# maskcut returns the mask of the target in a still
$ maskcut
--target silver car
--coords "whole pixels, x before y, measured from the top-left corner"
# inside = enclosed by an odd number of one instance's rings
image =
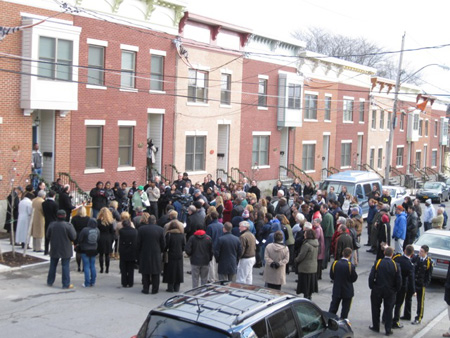
[[[434,260],[434,266],[432,276],[434,278],[442,279],[446,279],[447,273],[448,268],[450,260],[450,231],[435,229],[430,229],[421,235],[413,244],[416,255],[419,251],[422,245],[427,245],[429,248],[429,256]]]
[[[404,200],[405,197],[410,196],[406,189],[406,188],[398,186],[383,186],[383,190],[388,190],[390,194],[391,198],[391,215],[394,215],[396,207],[403,204]]]

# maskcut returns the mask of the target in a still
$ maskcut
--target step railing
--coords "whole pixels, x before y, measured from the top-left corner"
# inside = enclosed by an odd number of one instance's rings
[[[428,182],[430,179],[427,173],[421,169],[417,167],[418,166],[414,163],[413,163],[409,165],[410,169],[414,170],[413,171],[413,173],[417,173],[419,174],[422,181],[424,184],[427,180]]]
[[[405,183],[404,174],[397,169],[391,166],[390,168],[390,172],[400,177],[400,186],[403,186],[403,183]]]
[[[64,185],[68,184],[70,187],[70,191],[69,193],[72,197],[72,202],[74,206],[77,206],[82,204],[86,204],[90,203],[91,199],[90,195],[82,189],[81,188],[75,180],[73,180],[70,174],[65,172],[59,172],[58,175],[61,180],[62,184]]]
[[[300,183],[304,184],[304,181],[300,180],[302,179],[296,175],[294,171],[285,166],[281,165],[279,167],[279,180],[283,180],[287,178],[291,178],[295,180],[297,178],[299,179]],[[286,171],[287,175],[285,177],[281,177],[284,176],[281,174],[282,170]],[[290,173],[292,177],[289,177],[289,175]]]
[[[239,168],[233,167],[231,169],[231,175],[235,182],[239,182],[240,181],[244,178],[246,178],[248,181],[249,182],[251,181],[251,177],[250,179],[243,171],[242,172]]]
[[[316,184],[313,178],[302,169],[296,166],[295,164],[291,163],[289,166],[291,167],[294,174],[300,178],[300,177],[301,176],[296,174],[296,169],[302,175],[304,175],[311,184],[314,190],[316,190]],[[307,180],[302,180],[300,181],[304,182]]]
[[[223,169],[216,169],[216,179],[219,178],[220,178],[228,184],[230,183],[230,182],[235,184],[237,183],[229,173]],[[226,180],[223,179],[223,177],[226,177]]]

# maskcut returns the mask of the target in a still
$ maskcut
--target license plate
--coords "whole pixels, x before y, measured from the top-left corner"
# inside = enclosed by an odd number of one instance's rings
[[[423,196],[424,199],[428,199],[428,196]]]

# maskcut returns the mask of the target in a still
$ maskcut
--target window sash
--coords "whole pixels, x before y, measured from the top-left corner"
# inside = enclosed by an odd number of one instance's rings
[[[359,106],[359,122],[364,122],[365,105],[365,101],[360,101]]]
[[[132,166],[133,160],[133,141],[134,127],[119,127],[119,159],[118,166]]]
[[[303,146],[302,159],[302,170],[313,170],[315,169],[315,165],[314,161],[315,159],[315,144],[304,144]]]
[[[376,110],[372,110],[372,118],[371,127],[372,129],[376,129],[376,122],[377,116],[377,112]]]
[[[379,127],[380,129],[384,129],[384,115],[385,115],[384,111],[380,111],[380,122]]]
[[[404,130],[404,120],[405,114],[403,113],[401,113],[400,122],[400,130]]]
[[[428,130],[429,122],[427,119],[425,122],[425,130],[424,130],[425,132],[425,136],[428,136]]]
[[[399,166],[403,166],[403,158],[404,148],[397,148],[396,161],[396,165]]]
[[[164,64],[165,60],[164,56],[158,55],[151,55],[151,65],[150,86],[150,90],[163,91],[164,89]]]
[[[206,136],[186,136],[186,146],[185,169],[188,171],[201,171],[205,170],[205,154]]]
[[[437,165],[437,151],[435,150],[432,151],[431,165],[432,167],[436,167]]]
[[[353,110],[354,102],[353,100],[345,99],[344,98],[343,105],[343,121],[348,122],[353,122]]]
[[[268,158],[269,136],[253,136],[252,160],[252,166],[258,166],[269,165]]]
[[[298,110],[300,109],[301,95],[301,86],[296,84],[289,84],[288,89],[288,109],[294,109]]]
[[[435,121],[434,126],[434,136],[436,136],[437,138],[438,134],[438,123],[439,122]]]
[[[373,169],[374,167],[374,163],[375,149],[370,149],[370,153],[369,164]]]
[[[43,61],[38,64],[38,75],[48,79],[57,80],[71,81],[72,79],[73,46],[73,42],[69,40],[59,39],[41,36],[39,40],[39,61]]]
[[[382,158],[383,150],[384,149],[380,148],[378,150],[378,162],[377,164],[378,168],[382,168]]]
[[[188,89],[188,102],[200,102],[207,103],[207,95],[208,77],[208,73],[203,71],[199,71],[192,69],[189,70]]]
[[[311,119],[316,120],[317,118],[317,95],[314,95],[309,94],[305,95],[305,119]]]
[[[267,107],[267,96],[268,80],[266,79],[259,79],[258,90],[258,106],[263,107]]]
[[[222,74],[221,77],[221,99],[220,103],[223,104],[230,105],[231,101],[231,75],[229,74]]]
[[[105,48],[101,46],[96,46],[90,45],[88,51],[88,76],[87,83],[95,85],[104,85],[104,52]]]
[[[341,167],[346,167],[351,165],[351,143],[342,143],[341,150]]]
[[[135,74],[136,56],[136,52],[128,51],[124,50],[122,51],[121,70],[121,88],[135,88]]]
[[[419,136],[422,136],[423,134],[423,120],[420,120],[419,123]]]
[[[102,168],[101,154],[102,156],[102,134],[103,128],[98,126],[90,126],[86,128],[86,151],[85,166],[87,169],[92,168]]]
[[[331,120],[331,97],[325,97],[325,111],[324,120]]]

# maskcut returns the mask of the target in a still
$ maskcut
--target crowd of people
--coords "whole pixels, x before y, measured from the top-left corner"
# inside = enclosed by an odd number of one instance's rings
[[[70,217],[73,207],[68,186],[63,186],[57,181],[48,192],[43,182],[34,191],[31,185],[24,190],[17,188],[9,197],[9,214],[5,226],[9,232],[12,225],[16,230],[15,245],[29,246],[28,225],[32,225],[33,251],[48,253],[51,259],[47,285],[53,285],[58,261],[62,261],[62,288],[71,288],[69,263],[74,245],[78,272],[84,271],[84,288],[96,285],[96,256],[102,273],[109,274],[110,259],[119,259],[122,288],[133,287],[135,268],[141,274],[142,294],[159,293],[160,282],[167,284],[166,292],[178,292],[184,280],[183,259],[189,256],[192,287],[221,280],[253,284],[253,267],[265,267],[261,274],[267,287],[279,289],[286,284],[286,275],[292,272],[298,274],[296,292],[309,299],[318,291],[318,282],[322,277],[322,270],[328,269],[334,286],[329,311],[336,314],[341,304],[341,318],[347,318],[354,293],[353,284],[356,280],[363,227],[362,211],[356,196],[352,196],[344,185],[338,193],[331,187],[326,191],[316,190],[309,181],[303,186],[297,178],[288,188],[278,180],[270,195],[264,197],[255,180],[248,182],[245,178],[237,184],[224,182],[219,178],[215,182],[209,174],[202,183],[192,183],[186,172],[172,182],[163,182],[158,176],[143,186],[134,181],[130,187],[125,183],[98,182],[89,194],[92,200],[92,217],[88,214],[85,206],[78,207],[76,216]],[[370,197],[367,220],[368,252],[377,255],[369,277],[372,307],[372,331],[380,331],[380,306],[384,301],[384,319],[386,334],[392,334],[392,328],[401,328],[400,319],[412,320],[411,305],[413,294],[417,295],[418,309],[412,324],[419,324],[423,317],[425,288],[430,282],[433,263],[427,255],[429,248],[424,245],[417,256],[411,245],[421,229],[446,228],[447,215],[442,205],[435,214],[431,201],[427,200],[424,216],[417,200],[406,198],[403,204],[396,207],[396,217],[391,231],[391,198],[387,189],[380,193],[375,186]],[[403,317],[399,311],[404,303]]]

